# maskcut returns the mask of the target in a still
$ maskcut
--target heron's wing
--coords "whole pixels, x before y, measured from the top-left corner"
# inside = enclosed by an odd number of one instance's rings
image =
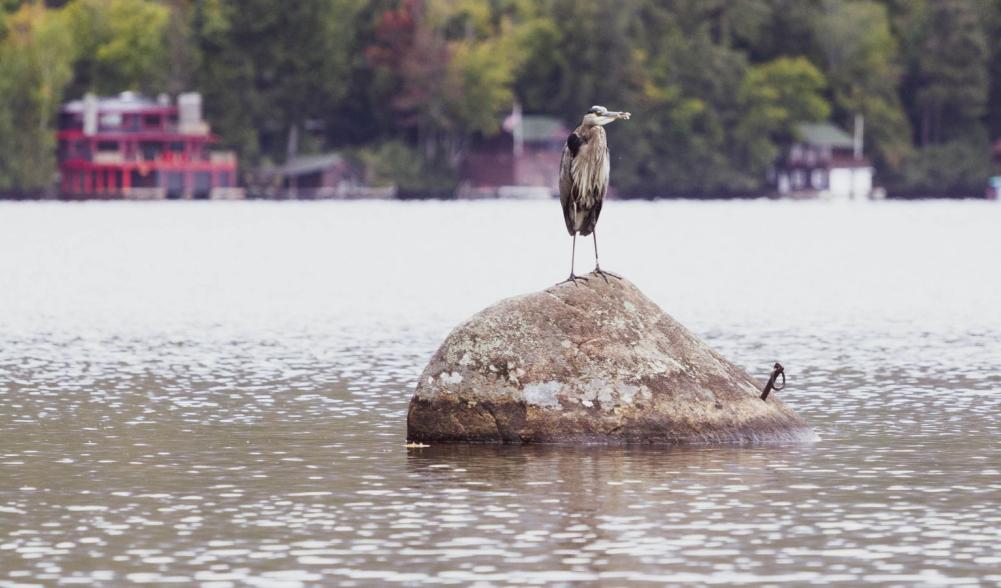
[[[572,163],[584,142],[574,131],[569,136],[561,157],[559,182],[560,198],[564,217],[568,232],[572,235],[574,234],[574,185],[572,173]]]
[[[598,193],[592,206],[587,212],[587,216],[580,228],[580,234],[583,236],[589,236],[593,231],[600,215],[604,198],[607,192],[610,167],[610,154],[606,145],[605,152],[605,156],[601,164],[603,168],[603,174],[604,182],[598,186]]]
[[[597,200],[588,212],[587,216],[580,231],[580,236],[587,236],[591,234],[595,227],[602,208],[603,200]]]
[[[567,143],[567,148],[570,152],[573,157],[576,157],[579,152],[580,148],[585,142],[583,138],[578,135],[576,131],[574,131],[568,136]]]

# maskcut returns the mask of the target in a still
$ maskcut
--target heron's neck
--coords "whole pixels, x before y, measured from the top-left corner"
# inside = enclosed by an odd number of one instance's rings
[[[581,125],[577,130],[577,134],[586,141],[589,141],[593,138],[599,138],[604,136],[605,132],[602,126],[598,125]]]

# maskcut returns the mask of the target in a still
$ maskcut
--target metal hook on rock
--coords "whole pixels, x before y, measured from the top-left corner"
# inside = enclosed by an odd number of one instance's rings
[[[780,391],[784,389],[786,382],[783,366],[780,363],[776,362],[774,366],[769,379],[763,389],[760,399],[765,401],[772,390]],[[781,385],[776,385],[776,380],[780,375],[782,379]]]

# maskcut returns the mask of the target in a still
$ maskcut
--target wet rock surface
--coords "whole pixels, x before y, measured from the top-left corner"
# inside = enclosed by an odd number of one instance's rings
[[[759,399],[762,384],[717,353],[663,311],[629,281],[590,275],[587,282],[559,284],[539,292],[507,299],[485,309],[457,327],[441,345],[422,374],[408,411],[407,440],[429,443],[458,442],[547,443],[740,443],[770,441],[806,441],[816,439],[809,426],[773,393],[765,403]]]

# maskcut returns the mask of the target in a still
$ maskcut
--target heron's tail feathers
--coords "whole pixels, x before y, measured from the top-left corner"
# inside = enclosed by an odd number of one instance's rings
[[[591,210],[578,208],[575,212],[574,217],[574,230],[583,235],[589,234],[590,230],[588,221]]]
[[[583,218],[578,222],[577,226],[580,236],[587,236],[592,233],[597,223],[601,211],[602,201],[598,200],[594,206],[585,211],[581,211],[583,214]]]

